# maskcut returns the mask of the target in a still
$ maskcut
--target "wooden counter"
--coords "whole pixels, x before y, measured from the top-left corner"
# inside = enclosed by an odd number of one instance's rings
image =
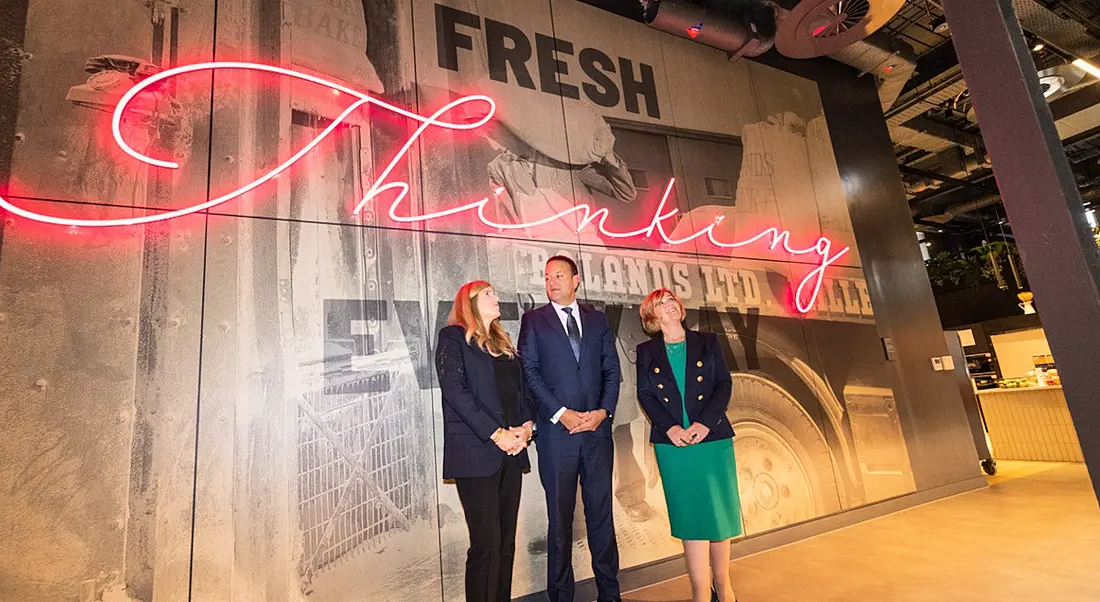
[[[993,456],[998,459],[1013,460],[1083,462],[1083,456],[1061,386],[981,390],[978,395],[992,447]]]

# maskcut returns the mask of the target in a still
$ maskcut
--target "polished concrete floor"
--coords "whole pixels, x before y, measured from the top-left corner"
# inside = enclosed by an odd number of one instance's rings
[[[1062,602],[1100,602],[1100,511],[1083,464],[1001,463],[998,476],[990,479],[990,488],[929,504],[739,560],[731,564],[731,574],[739,602],[1006,602],[1017,601]],[[690,601],[690,587],[685,577],[626,594],[624,601]]]

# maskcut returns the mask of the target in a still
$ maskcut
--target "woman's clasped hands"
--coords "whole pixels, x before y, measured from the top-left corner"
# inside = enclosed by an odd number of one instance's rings
[[[684,447],[698,443],[704,440],[710,434],[710,429],[701,423],[696,422],[685,428],[679,425],[675,425],[668,430],[666,434],[672,443],[678,447]]]
[[[508,429],[500,428],[494,435],[493,439],[498,448],[511,456],[517,455],[527,447],[532,436],[532,423],[528,422],[521,426]]]

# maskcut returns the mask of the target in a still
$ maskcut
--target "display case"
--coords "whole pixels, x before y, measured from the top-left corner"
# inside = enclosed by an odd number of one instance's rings
[[[990,353],[976,353],[966,355],[967,372],[974,381],[975,388],[981,390],[985,389],[996,388],[1000,375],[997,366],[996,358]]]

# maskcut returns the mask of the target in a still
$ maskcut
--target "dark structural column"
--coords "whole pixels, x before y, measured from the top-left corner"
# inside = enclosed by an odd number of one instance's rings
[[[955,47],[971,95],[1000,190],[1024,264],[1063,383],[1063,388],[1098,498],[1100,494],[1100,255],[1086,220],[1084,209],[1050,112],[1039,85],[1033,60],[1010,0],[941,0],[948,18]]]

